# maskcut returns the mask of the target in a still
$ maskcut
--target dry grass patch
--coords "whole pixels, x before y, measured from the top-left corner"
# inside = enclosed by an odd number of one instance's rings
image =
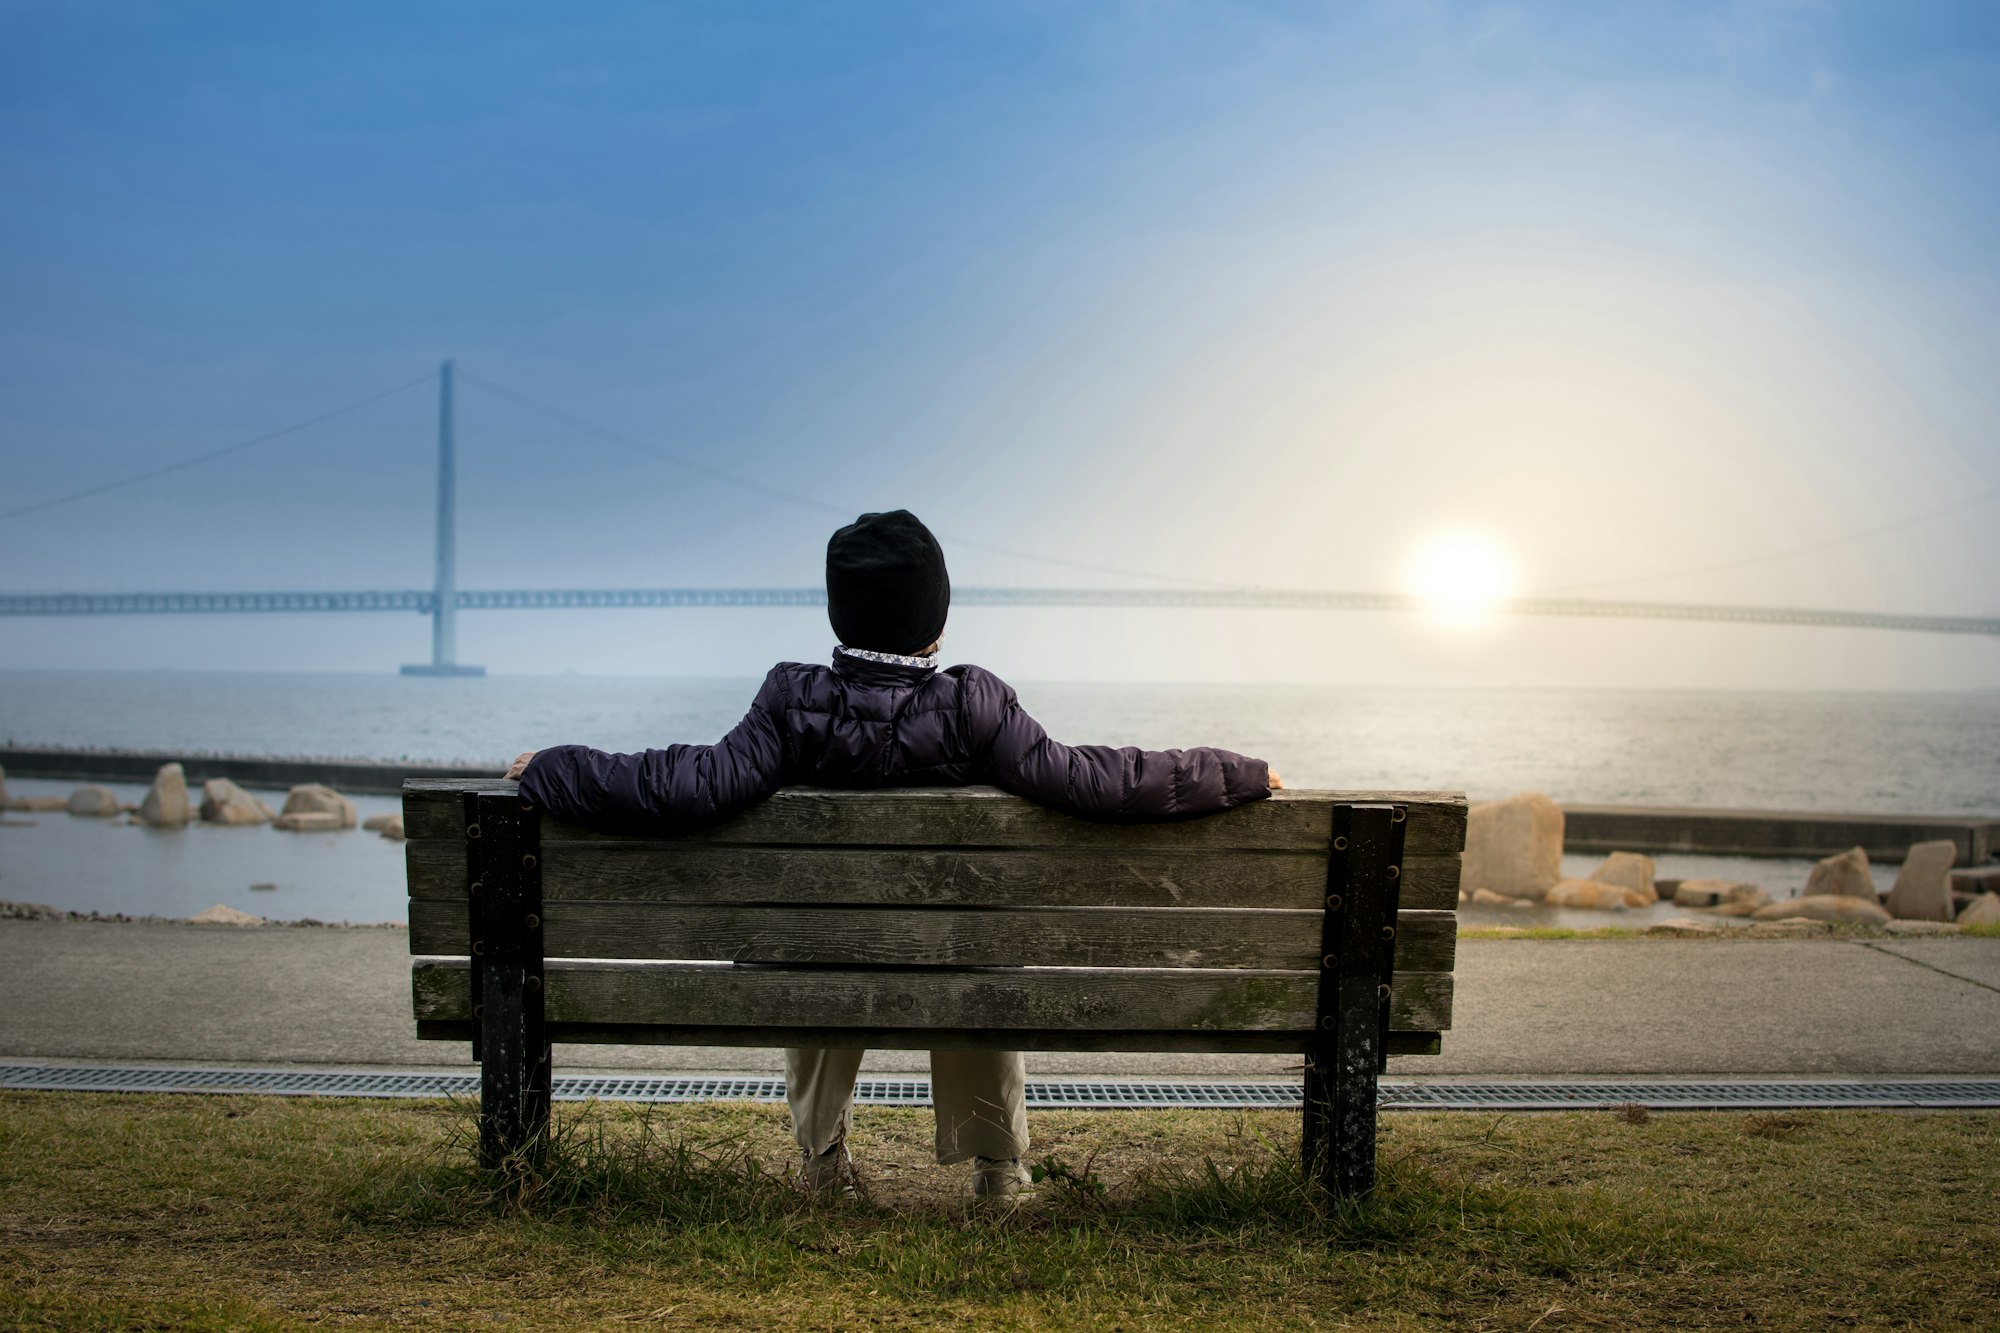
[[[928,1112],[863,1108],[853,1143],[868,1195],[857,1207],[811,1204],[789,1188],[792,1154],[780,1107],[561,1106],[548,1169],[497,1183],[470,1167],[466,1108],[437,1103],[0,1093],[0,1328],[406,1327],[1044,1328],[1335,1327],[1516,1329],[1903,1326],[1990,1327],[2000,1290],[1991,1256],[2000,1249],[2000,1116],[1861,1113],[1485,1116],[1395,1113],[1384,1118],[1382,1189],[1367,1203],[1315,1216],[1294,1165],[1293,1114],[1178,1111],[1037,1113],[1034,1124],[1044,1178],[1039,1196],[1012,1215],[967,1214],[964,1169],[934,1166]]]

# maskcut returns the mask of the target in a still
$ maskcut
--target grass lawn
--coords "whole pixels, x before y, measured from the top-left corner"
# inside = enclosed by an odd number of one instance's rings
[[[854,1144],[869,1195],[861,1205],[810,1205],[786,1186],[789,1141],[781,1108],[743,1105],[656,1107],[558,1105],[554,1171],[496,1190],[468,1166],[466,1108],[434,1102],[0,1093],[0,1328],[135,1329],[361,1326],[557,1328],[700,1325],[740,1328],[919,1327],[1158,1329],[1213,1326],[1528,1329],[1925,1327],[1995,1328],[2000,1316],[2000,1115],[1735,1114],[1385,1115],[1382,1187],[1368,1203],[1317,1221],[1302,1204],[1292,1114],[1167,1111],[1036,1113],[1037,1157],[1052,1168],[1035,1199],[1011,1215],[966,1214],[959,1202],[965,1172],[929,1164],[930,1113],[862,1108]]]

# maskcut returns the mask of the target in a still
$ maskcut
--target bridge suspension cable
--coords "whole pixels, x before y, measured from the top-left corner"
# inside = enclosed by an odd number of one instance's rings
[[[422,376],[295,423],[251,438],[159,467],[55,497],[0,511],[0,520],[10,519],[68,504],[184,470],[262,445],[338,418],[430,382],[437,377],[434,372]]]
[[[459,371],[459,377],[467,383],[523,409],[565,424],[574,430],[621,449],[671,464],[722,483],[794,505],[850,521],[860,510],[775,486],[713,465],[610,428],[467,371]],[[1042,564],[1175,586],[1221,588],[1228,584],[1184,576],[1093,562],[989,542],[938,529],[936,535],[953,546],[970,548]]]

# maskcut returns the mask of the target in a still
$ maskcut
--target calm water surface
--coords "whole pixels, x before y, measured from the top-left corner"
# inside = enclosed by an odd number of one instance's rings
[[[1059,739],[1155,747],[1215,744],[1266,757],[1296,786],[1466,789],[1476,797],[1533,789],[1566,801],[1925,813],[1980,813],[2000,807],[2000,692],[1892,694],[1334,689],[1287,686],[1084,685],[1017,681],[1022,701]],[[475,681],[353,675],[210,675],[0,672],[0,735],[17,743],[500,763],[522,749],[573,741],[621,750],[717,738],[739,719],[758,685],[754,680],[495,677]]]
[[[1156,747],[1212,743],[1264,756],[1295,786],[1467,790],[1474,798],[1538,789],[1565,801],[1920,813],[2000,812],[2000,693],[1893,694],[1325,689],[1288,686],[1117,686],[1016,682],[1024,703],[1059,739]],[[24,744],[501,763],[517,751],[567,741],[618,749],[714,739],[736,722],[755,690],[755,680],[498,677],[454,682],[385,676],[61,673],[0,673],[0,737]],[[370,834],[289,835],[265,828],[152,831],[119,823],[40,814],[29,826],[0,827],[0,899],[49,903],[63,908],[184,916],[218,901],[279,919],[396,920],[403,916],[401,849]],[[1664,857],[1661,874],[1753,878],[1780,897],[1803,883],[1807,863]],[[66,791],[71,785],[15,779],[16,795]],[[364,814],[396,807],[393,798],[361,798]],[[1572,873],[1595,860],[1569,857]]]

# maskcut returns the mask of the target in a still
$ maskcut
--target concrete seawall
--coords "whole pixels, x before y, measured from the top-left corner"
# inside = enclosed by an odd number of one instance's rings
[[[1578,852],[1638,851],[1817,859],[1860,844],[1874,862],[1900,862],[1911,842],[1951,839],[1958,847],[1958,865],[1984,864],[2000,853],[2000,816],[1937,816],[1588,805],[1566,805],[1565,851]],[[469,765],[329,759],[21,747],[0,749],[0,764],[11,775],[62,780],[150,782],[161,763],[180,761],[191,784],[222,776],[249,787],[277,789],[314,781],[351,793],[394,795],[407,777],[485,777],[497,774],[505,761]]]
[[[214,778],[227,778],[247,787],[281,790],[297,784],[320,783],[348,793],[398,795],[405,778],[493,777],[504,767],[504,761],[471,765],[282,757],[70,749],[0,748],[0,764],[10,776],[89,782],[113,781],[150,783],[161,764],[180,762],[191,785]]]
[[[1959,866],[1982,864],[2000,853],[2000,817],[1896,815],[1588,805],[1565,805],[1565,852],[1609,852],[1621,850],[1796,858],[1820,858],[1858,845],[1865,848],[1872,862],[1900,862],[1913,842],[1948,839],[1957,845]]]

